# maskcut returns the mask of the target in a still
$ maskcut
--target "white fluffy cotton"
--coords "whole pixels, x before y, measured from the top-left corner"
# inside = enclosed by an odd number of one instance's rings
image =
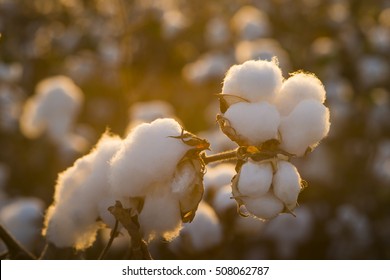
[[[230,106],[228,110],[225,112],[224,117],[228,120],[230,125],[235,131],[239,138],[244,140],[249,145],[259,145],[264,142],[271,139],[278,139],[278,129],[280,122],[280,115],[275,107],[266,102],[256,103],[239,102]]]
[[[269,101],[273,101],[281,87],[283,78],[280,67],[279,68],[276,60],[269,61],[261,60],[251,60],[241,64],[232,66],[226,74],[223,84],[222,93],[239,96],[251,102]]]
[[[196,252],[201,252],[212,248],[219,244],[222,240],[223,236],[222,227],[216,214],[212,207],[210,207],[206,202],[201,202],[197,211],[196,215],[194,219],[191,223],[185,224],[182,231],[181,230],[181,235],[185,235],[189,237],[192,247]]]
[[[20,120],[21,129],[24,135],[30,138],[35,138],[46,132],[51,139],[57,143],[61,143],[62,139],[70,132],[74,121],[77,115],[84,97],[79,87],[71,80],[64,76],[55,76],[44,80],[39,83],[36,88],[36,94],[26,101]]]
[[[314,148],[328,133],[330,128],[329,115],[329,109],[319,102],[312,99],[308,99],[300,102],[289,115],[282,119],[279,130],[282,136],[281,146],[285,151],[298,156],[304,155],[308,147]]]
[[[43,232],[48,241],[59,247],[74,247],[78,249],[84,249],[90,246],[95,240],[96,232],[101,225],[96,221],[99,217],[99,203],[109,197],[108,178],[108,174],[109,160],[119,148],[121,144],[120,138],[104,135],[99,141],[95,149],[89,154],[77,160],[74,165],[60,174],[56,186],[53,204],[48,209],[45,219],[45,228]],[[111,205],[116,204],[113,200]]]
[[[244,164],[241,168],[238,183],[238,189],[242,196],[259,196],[263,195],[269,191],[272,181],[273,176],[273,172],[272,167],[270,163],[260,163],[252,161],[248,161],[248,162]]]
[[[118,196],[133,197],[144,196],[150,191],[154,184],[168,180],[173,178],[177,164],[189,148],[186,144],[179,139],[172,138],[172,136],[180,136],[182,132],[181,126],[174,119],[158,119],[149,124],[148,123],[142,124],[137,127],[128,135],[120,149],[115,155],[110,163],[110,181],[113,194]]]
[[[164,191],[165,188],[169,188],[169,185],[160,185],[154,192],[145,197],[144,205],[139,217],[138,216],[142,234],[148,242],[158,236],[162,236],[169,241],[177,237],[182,226],[180,209],[178,200],[175,196],[168,192]]]
[[[273,218],[280,214],[284,208],[283,202],[276,197],[272,192],[269,192],[264,195],[259,197],[243,197],[242,199],[248,212],[260,219],[264,219],[264,220]]]
[[[273,178],[273,191],[276,197],[280,199],[290,210],[294,209],[297,203],[298,196],[300,192],[301,188],[301,179],[299,174],[297,170],[294,165],[289,162],[280,160],[282,161],[278,161],[277,167],[277,171]]]
[[[233,177],[236,173],[234,165],[229,163],[223,163],[219,164],[214,167],[209,167],[207,168],[207,172],[204,177],[204,186],[206,190],[217,190],[226,185],[230,183]]]
[[[229,209],[236,208],[236,203],[234,199],[232,199],[232,189],[230,183],[229,185],[225,185],[219,188],[215,194],[212,203],[212,205],[215,210],[218,214],[223,215]]]
[[[282,87],[278,96],[277,102],[277,106],[279,110],[282,115],[288,115],[302,100],[311,99],[315,100],[321,103],[324,103],[326,93],[323,85],[319,79],[315,75],[300,72],[294,74],[283,83]]]

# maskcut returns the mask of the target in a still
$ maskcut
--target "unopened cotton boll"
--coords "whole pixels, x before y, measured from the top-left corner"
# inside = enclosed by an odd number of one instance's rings
[[[244,196],[259,196],[263,195],[269,191],[272,182],[273,172],[272,167],[270,163],[258,163],[253,161],[249,161],[244,164],[241,168],[239,175],[238,184],[237,186],[240,193]]]
[[[171,193],[163,191],[170,186],[163,185],[162,184],[156,191],[146,196],[142,210],[138,217],[142,233],[146,241],[150,241],[160,235],[169,241],[177,237],[182,226],[181,217],[178,200]]]
[[[273,191],[276,197],[280,199],[290,210],[294,209],[297,203],[298,196],[300,192],[301,188],[301,179],[299,174],[297,170],[294,165],[289,162],[280,160],[282,161],[278,161],[277,167],[277,171],[273,178]]]
[[[296,73],[285,81],[284,82],[281,89],[276,103],[279,110],[282,115],[288,115],[302,100],[311,99],[315,100],[321,103],[324,103],[326,93],[323,85],[319,79],[315,75],[311,74],[303,73]]]
[[[276,108],[272,105],[266,102],[256,103],[239,102],[230,106],[223,116],[228,120],[230,125],[235,131],[239,139],[244,141],[248,145],[254,145],[256,146],[268,140],[278,138],[278,129],[280,122],[280,116]]]
[[[260,219],[264,219],[265,220],[270,219],[275,217],[283,211],[284,207],[283,201],[279,200],[271,191],[260,197],[243,197],[242,200],[248,212],[253,215]]]
[[[259,60],[251,60],[239,65],[235,65],[230,68],[225,77],[223,83],[222,94],[227,94],[242,97],[250,102],[273,101],[277,92],[281,89],[283,79],[281,70],[278,65],[277,61],[275,59],[271,61]]]
[[[158,182],[170,180],[173,178],[177,164],[189,148],[183,141],[172,137],[180,136],[182,132],[181,126],[174,119],[158,119],[149,124],[145,123],[138,126],[128,135],[120,149],[114,156],[110,163],[110,181],[113,194],[126,197],[134,197],[145,196],[150,190],[152,186]]]
[[[43,233],[49,242],[60,248],[67,247],[74,247],[77,249],[84,249],[90,246],[95,240],[97,230],[101,227],[101,223],[97,222],[100,212],[100,204],[109,197],[108,174],[109,161],[121,145],[121,138],[104,135],[91,153],[77,160],[74,165],[60,174],[56,186],[53,203],[49,208],[45,217],[45,226]]]
[[[304,155],[308,148],[314,148],[328,133],[330,128],[329,113],[329,109],[316,100],[308,99],[300,102],[288,116],[282,119],[279,131],[281,134],[281,148],[287,152],[300,156]]]

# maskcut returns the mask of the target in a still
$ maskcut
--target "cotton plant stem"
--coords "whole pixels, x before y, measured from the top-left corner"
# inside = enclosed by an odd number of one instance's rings
[[[16,240],[15,240],[9,232],[1,225],[0,226],[0,239],[4,242],[8,249],[8,254],[10,257],[10,259],[31,260],[36,259],[36,257],[34,256],[27,250]]]
[[[114,227],[111,232],[109,241],[108,242],[100,255],[98,259],[100,260],[104,259],[114,240],[117,234],[117,233],[119,222],[120,221],[116,220],[115,223]]]
[[[125,209],[118,200],[114,206],[109,207],[109,211],[122,225],[126,229],[129,234],[131,238],[131,259],[136,259],[140,260],[144,259],[152,259],[147,247],[146,242],[143,240],[139,230],[140,227],[138,221],[138,215],[131,215],[131,209]]]
[[[230,150],[232,151],[228,151],[212,155],[208,156],[205,154],[202,155],[202,158],[204,162],[206,165],[210,163],[221,161],[229,160],[233,159],[237,159],[237,150]]]

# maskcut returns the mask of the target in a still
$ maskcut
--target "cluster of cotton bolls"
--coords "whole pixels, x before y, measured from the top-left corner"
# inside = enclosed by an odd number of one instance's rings
[[[113,227],[116,219],[107,211],[107,207],[115,205],[115,201],[120,201],[125,208],[131,209],[132,215],[138,215],[141,233],[144,239],[148,241],[161,236],[168,240],[172,239],[177,236],[182,226],[182,222],[189,222],[193,220],[199,202],[203,194],[203,163],[199,156],[200,151],[208,148],[208,142],[185,131],[175,120],[166,118],[139,125],[123,139],[116,136],[104,135],[91,153],[77,160],[74,165],[60,174],[56,186],[53,204],[49,207],[45,219],[45,226],[44,233],[49,242],[60,248],[67,247],[74,247],[78,249],[84,249],[90,246],[95,240],[97,230],[102,227],[103,223]]]
[[[233,181],[232,189],[234,197],[240,206],[245,205],[246,210],[251,214],[262,219],[270,219],[284,211],[289,212],[293,211],[297,203],[297,199],[302,187],[302,181],[296,167],[288,160],[293,156],[302,156],[316,147],[321,140],[328,134],[330,126],[328,108],[323,105],[325,98],[325,90],[320,80],[312,74],[300,72],[296,73],[284,80],[276,58],[271,61],[253,60],[231,67],[224,80],[220,102],[221,114],[217,116],[221,129],[229,138],[241,146],[242,158],[238,166],[239,170]]]

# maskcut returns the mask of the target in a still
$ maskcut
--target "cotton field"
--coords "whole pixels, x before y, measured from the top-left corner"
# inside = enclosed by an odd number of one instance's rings
[[[150,0],[38,1],[0,1],[0,246],[2,259],[192,259],[390,259],[390,130],[390,2],[386,0],[366,1],[268,0],[214,1]]]

